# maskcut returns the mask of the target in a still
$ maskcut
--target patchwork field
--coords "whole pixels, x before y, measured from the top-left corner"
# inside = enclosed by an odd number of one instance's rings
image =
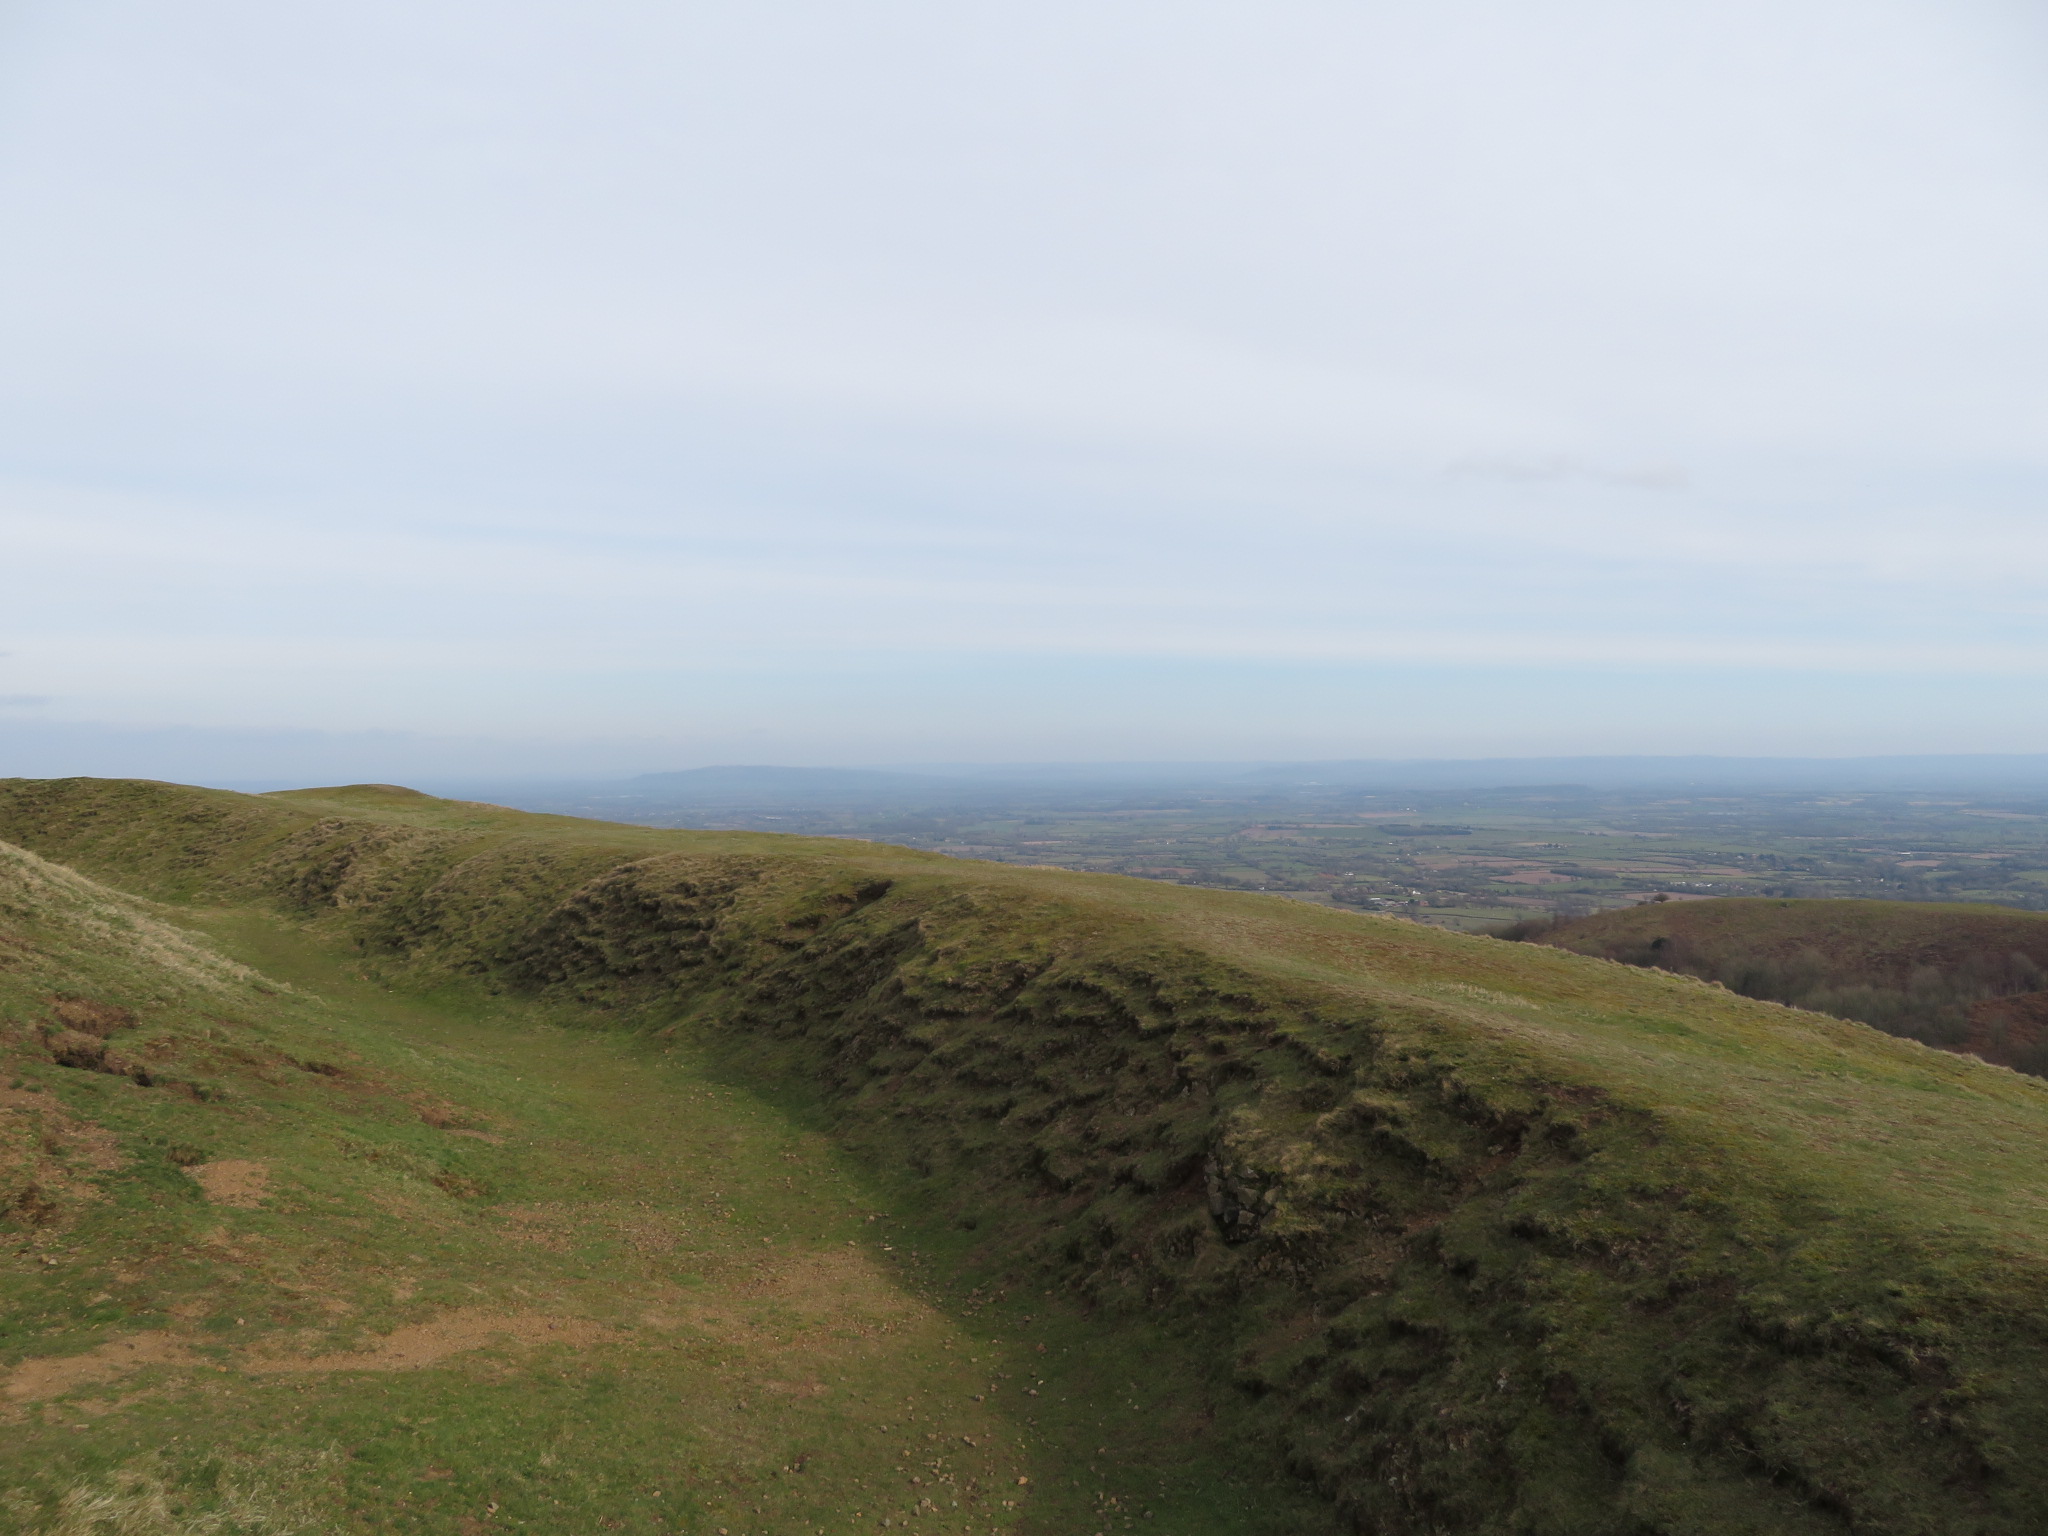
[[[813,794],[765,769],[724,771],[758,779],[746,795],[729,783],[723,803],[679,803],[690,773],[583,796],[507,785],[510,804],[659,826],[843,834],[979,859],[1135,875],[1193,885],[1285,894],[1474,933],[1524,918],[1625,908],[1660,894],[1675,899],[1759,896],[1990,903],[2041,911],[2048,874],[2048,804],[2031,791],[1978,796],[1737,789],[1596,789],[1564,783],[1468,790],[1371,788],[1342,782],[1230,782],[1101,785],[1091,789],[988,785],[975,797],[904,803],[902,785]]]

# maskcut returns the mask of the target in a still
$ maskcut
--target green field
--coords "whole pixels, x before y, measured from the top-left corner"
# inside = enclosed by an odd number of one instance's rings
[[[1537,914],[1625,908],[1660,892],[1685,897],[1859,898],[2048,907],[2048,803],[2031,794],[1605,789],[1560,785],[1461,790],[1369,789],[1340,783],[1101,787],[1089,793],[990,787],[981,803],[939,803],[919,813],[880,804],[806,802],[799,796],[717,806],[669,804],[653,794],[584,797],[505,788],[518,806],[662,826],[834,833],[982,859],[1132,875],[1214,888],[1285,893],[1470,931]]]
[[[0,927],[4,1063],[0,1507],[22,1532],[532,1531],[1170,1533],[1366,1530],[1409,1533],[2034,1532],[2048,1503],[2048,1083],[1685,977],[1273,897],[989,864],[870,844],[612,827],[366,789],[258,797],[132,783],[11,781],[1,798]]]

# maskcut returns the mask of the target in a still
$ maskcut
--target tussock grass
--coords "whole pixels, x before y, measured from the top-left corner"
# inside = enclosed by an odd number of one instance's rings
[[[63,1491],[47,1515],[36,1499],[18,1489],[0,1497],[0,1507],[12,1517],[21,1536],[298,1536],[331,1528],[323,1509],[330,1491],[327,1473],[336,1458],[333,1453],[294,1454],[288,1451],[263,1458],[229,1458],[212,1467],[211,1486],[201,1490],[182,1485],[168,1474],[159,1457],[144,1456],[99,1478],[78,1481]]]
[[[137,969],[147,971],[163,986],[221,994],[251,980],[250,970],[194,941],[190,935],[151,914],[144,903],[120,895],[64,867],[10,844],[0,844],[0,918],[11,930],[4,942],[14,953],[8,958],[17,966],[36,953],[35,933],[52,928],[63,934],[67,951],[118,953]]]

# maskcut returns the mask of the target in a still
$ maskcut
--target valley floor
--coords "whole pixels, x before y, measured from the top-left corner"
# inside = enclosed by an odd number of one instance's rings
[[[1212,1424],[1212,1374],[1180,1343],[1093,1324],[1064,1301],[979,1271],[974,1233],[934,1228],[878,1175],[843,1160],[798,1104],[774,1103],[726,1073],[701,1043],[649,1040],[485,993],[415,996],[390,989],[280,920],[220,911],[180,914],[258,972],[255,995],[277,999],[274,1025],[229,1011],[190,1030],[188,1052],[210,1063],[207,1084],[185,1087],[23,1059],[4,1064],[0,1118],[42,1138],[49,1206],[0,1227],[0,1524],[38,1536],[223,1532],[671,1532],[755,1536],[876,1531],[1244,1536],[1333,1529],[1331,1512],[1294,1485],[1269,1482]]]

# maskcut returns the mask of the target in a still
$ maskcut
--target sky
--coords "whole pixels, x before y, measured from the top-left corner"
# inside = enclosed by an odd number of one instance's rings
[[[0,771],[213,778],[636,772],[722,762],[1210,761],[1620,753],[1835,754],[2048,751],[2048,13],[2018,0],[1034,0],[581,0],[0,0]]]

